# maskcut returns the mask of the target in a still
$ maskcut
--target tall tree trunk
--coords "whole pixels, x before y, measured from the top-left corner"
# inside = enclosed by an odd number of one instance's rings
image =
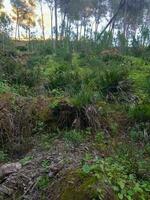
[[[2,48],[4,52],[5,49],[5,36],[3,31],[2,38]]]
[[[84,25],[84,39],[86,36],[86,25]]]
[[[71,34],[71,21],[69,21],[69,27],[68,34],[69,40],[70,42]]]
[[[76,29],[76,39],[78,42],[79,36],[79,22],[77,20]]]
[[[18,24],[16,20],[15,34],[15,40],[17,40],[17,34]]]
[[[68,17],[65,19],[67,19],[66,22],[66,26],[65,37],[69,37],[68,36],[69,22]]]
[[[43,4],[42,0],[39,1],[40,5],[41,17],[42,33],[43,38],[45,41],[45,33],[44,20],[43,7],[42,2]]]
[[[60,36],[61,40],[63,39],[65,27],[65,22],[66,14],[65,12],[62,20],[61,34]]]
[[[51,37],[53,41],[53,9],[52,7],[51,14]]]
[[[31,28],[29,26],[28,33],[28,50],[30,53],[30,48],[31,36]]]
[[[127,33],[126,35],[127,27],[127,0],[125,0],[124,11],[124,20],[123,27],[123,31],[125,38],[126,38]]]
[[[97,21],[95,18],[95,40],[96,42],[98,30],[99,24],[99,18]]]
[[[54,50],[55,48],[55,43],[53,35],[53,12],[54,10],[52,5],[48,4],[49,9],[50,13],[50,38],[52,42],[52,46]]]
[[[58,40],[58,24],[57,11],[58,4],[57,0],[55,0],[55,34],[56,44]]]
[[[86,36],[86,21],[84,16],[84,31],[83,35],[84,33],[84,39]]]
[[[82,36],[82,24],[81,22],[80,29],[80,39]]]
[[[20,41],[20,27],[18,23],[18,38]]]
[[[53,40],[53,6],[51,5],[52,4],[47,2],[48,8],[49,8],[50,18],[50,39]]]
[[[18,29],[19,17],[19,13],[17,8],[16,22],[15,33],[15,40],[17,40],[17,35]]]

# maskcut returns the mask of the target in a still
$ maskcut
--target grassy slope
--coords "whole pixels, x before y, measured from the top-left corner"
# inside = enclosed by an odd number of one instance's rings
[[[30,122],[37,120],[33,127],[34,129],[27,137],[31,137],[34,131],[35,149],[35,154],[31,152],[29,156],[33,159],[33,165],[40,169],[43,162],[49,164],[44,164],[44,168],[48,170],[43,174],[40,173],[36,175],[34,181],[39,177],[38,182],[31,192],[31,196],[35,193],[39,199],[57,199],[66,200],[93,199],[140,199],[147,200],[149,195],[149,158],[150,151],[148,137],[150,129],[149,119],[150,115],[148,113],[145,121],[139,120],[137,116],[145,116],[144,106],[146,105],[146,109],[150,107],[149,100],[149,76],[150,64],[146,64],[142,59],[131,57],[119,57],[119,59],[106,57],[99,57],[91,56],[87,58],[75,54],[71,63],[67,61],[58,60],[54,57],[48,57],[41,62],[40,67],[41,68],[40,77],[34,77],[38,85],[24,86],[20,83],[16,88],[16,83],[10,83],[6,80],[2,80],[0,86],[0,102],[7,102],[10,107],[6,107],[13,117],[18,116],[21,121],[25,120],[34,113]],[[101,129],[93,135],[90,130],[78,131],[63,131],[53,130],[53,133],[47,126],[51,128],[56,121],[50,117],[51,112],[57,108],[62,101],[66,101],[78,108],[78,110],[90,104],[96,105],[101,114]],[[52,141],[55,136],[62,146],[69,145],[68,151],[73,150],[73,155],[72,164],[68,164],[67,168],[63,167],[58,173],[55,181],[47,176],[53,164],[51,159],[45,155],[53,154],[56,143]],[[30,106],[27,117],[24,118],[20,115],[23,111],[19,109],[26,105],[27,107]],[[125,88],[127,83],[127,88],[113,93],[114,88],[122,81],[126,84],[122,87]],[[76,150],[83,152],[82,146],[88,147],[81,156],[74,158]],[[65,157],[66,153],[65,149],[61,149],[63,165],[67,162]],[[130,99],[134,99],[138,96],[138,103],[144,107],[139,111],[135,111],[138,106],[136,101]],[[3,150],[0,155],[1,160],[6,161],[7,157]],[[46,85],[47,90],[37,91],[38,86]],[[113,99],[108,96],[110,90],[113,94]],[[8,92],[12,94],[13,100],[8,96]],[[36,58],[32,58],[29,62],[34,61],[36,64]],[[36,166],[38,155],[41,158]],[[24,124],[19,129],[24,131]],[[23,166],[24,174],[28,173]],[[42,94],[46,97],[37,97]],[[128,86],[129,79],[132,84]],[[29,97],[21,97],[22,94]],[[26,137],[22,132],[25,141]],[[127,74],[123,71],[127,69]],[[33,103],[25,104],[30,101]],[[49,194],[53,191],[53,195]],[[40,137],[40,140],[36,137]],[[73,164],[77,162],[77,165]],[[62,176],[64,180],[61,180]]]

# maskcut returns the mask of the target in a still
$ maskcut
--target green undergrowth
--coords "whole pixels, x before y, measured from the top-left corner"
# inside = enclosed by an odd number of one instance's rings
[[[54,194],[58,192],[60,196],[59,200],[96,200],[101,199],[122,200],[145,200],[149,199],[149,156],[150,150],[149,146],[150,120],[150,64],[148,60],[129,56],[122,56],[120,53],[114,54],[108,50],[101,53],[91,53],[87,55],[83,53],[77,53],[69,54],[58,52],[55,55],[51,53],[45,55],[46,48],[42,55],[32,55],[27,61],[25,65],[20,62],[15,62],[10,59],[5,64],[5,54],[0,54],[0,74],[0,134],[1,138],[0,143],[0,162],[3,163],[8,160],[9,155],[13,156],[22,157],[36,145],[40,147],[43,151],[50,151],[55,139],[61,140],[70,147],[79,148],[88,141],[96,152],[95,156],[83,160],[78,170],[69,171],[56,188],[58,191],[54,190]],[[38,178],[38,190],[44,191],[48,189],[49,185],[49,178],[45,175]],[[21,162],[23,166],[27,164],[33,159],[30,157],[26,157]],[[43,166],[48,165],[43,162]]]
[[[82,168],[78,169],[79,170],[68,171],[63,180],[58,183],[57,188],[60,193],[60,199],[65,200],[69,199],[72,200],[76,200],[83,199],[81,200],[103,199],[126,200],[139,199],[147,200],[149,197],[150,187],[149,180],[150,182],[149,171],[148,167],[150,161],[146,153],[146,146],[139,151],[135,144],[136,143],[126,144],[128,143],[123,143],[116,146],[114,153],[110,156],[105,158],[97,157],[93,158],[93,155],[86,155],[82,162]],[[100,141],[104,140],[101,137]],[[54,194],[56,192],[54,189]]]

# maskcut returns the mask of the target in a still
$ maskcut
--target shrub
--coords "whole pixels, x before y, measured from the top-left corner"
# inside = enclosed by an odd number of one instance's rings
[[[148,76],[147,79],[146,83],[147,81],[146,90],[146,91],[148,94],[150,98],[150,76]]]
[[[125,80],[126,80],[127,76],[127,71],[123,69],[115,69],[113,68],[105,71],[104,72],[101,77],[100,84],[101,84],[102,92],[105,96],[106,95],[109,93],[115,93],[122,90],[124,88],[121,88],[120,83]]]
[[[98,143],[103,143],[105,138],[104,135],[104,133],[103,132],[99,132],[99,134],[98,132],[95,138],[95,142]]]
[[[127,200],[136,199],[147,199],[148,197],[149,186],[148,181],[140,180],[136,178],[135,174],[126,171],[126,165],[110,157],[110,158],[94,160],[92,164],[88,164],[88,162],[83,165],[83,170],[84,174],[89,176],[90,177],[95,177],[95,182],[90,186],[95,188],[97,195],[97,199],[107,199],[107,198],[111,193],[111,199],[129,199]],[[98,185],[101,187],[94,187],[94,185]],[[112,197],[115,196],[115,198]]]
[[[103,61],[106,62],[111,62],[109,61],[113,62],[117,62],[124,61],[124,60],[123,56],[121,56],[118,50],[114,48],[110,49],[109,49],[101,52],[101,56]]]
[[[132,127],[129,134],[131,138],[132,141],[139,142],[145,142],[145,143],[149,141],[150,137],[149,133],[150,131],[150,124],[149,122],[145,123],[139,123],[138,121],[138,123],[133,126],[135,127]]]
[[[0,144],[8,149],[9,153],[21,155],[23,151],[28,151],[29,148],[31,143],[29,142],[33,127],[34,127],[35,123],[33,115],[33,108],[31,100],[18,97],[16,97],[9,95],[4,95],[0,97],[0,125],[0,129],[1,139]]]
[[[82,144],[84,137],[84,136],[82,132],[79,132],[75,130],[71,130],[73,131],[66,132],[64,135],[64,138],[67,143],[68,143],[68,142],[72,144],[76,147],[80,145],[81,142]]]
[[[138,105],[133,108],[130,109],[129,113],[130,117],[134,120],[143,122],[148,121],[150,120],[150,105],[146,104],[141,105],[143,104],[139,105]]]
[[[37,188],[38,186],[39,190],[43,190],[47,188],[50,182],[50,180],[48,176],[40,176],[39,178],[38,176]]]
[[[49,83],[49,87],[51,90],[56,89],[62,90],[67,92],[70,93],[68,94],[73,93],[80,89],[82,81],[80,77],[79,73],[71,69],[68,68],[70,67],[64,66],[62,65],[53,70],[54,71],[49,74],[48,75]]]
[[[0,150],[0,163],[6,161],[8,157],[8,156],[5,152]]]
[[[80,93],[75,94],[71,99],[71,103],[75,106],[79,108],[81,108],[90,104],[94,101],[94,95],[93,91],[87,88],[88,89],[84,88],[86,89],[82,89],[78,92]]]
[[[0,94],[7,93],[8,93],[12,90],[11,89],[8,85],[7,83],[0,81]]]

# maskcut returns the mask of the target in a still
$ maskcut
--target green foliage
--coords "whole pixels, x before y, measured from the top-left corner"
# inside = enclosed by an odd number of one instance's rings
[[[101,50],[108,49],[114,46],[113,45],[112,42],[113,44],[113,36],[111,31],[106,32],[105,30],[105,33],[101,36],[100,37],[98,33],[97,36],[97,37],[99,45],[99,49]]]
[[[150,189],[148,181],[138,180],[137,179],[135,175],[127,172],[126,170],[126,166],[121,163],[120,163],[112,158],[108,158],[104,159],[99,159],[95,160],[93,164],[90,165],[86,163],[83,166],[83,171],[85,174],[89,174],[89,176],[92,176],[96,177],[96,184],[102,186],[99,188],[98,186],[97,191],[97,199],[105,199],[106,195],[106,187],[108,187],[111,192],[117,195],[118,199],[125,199],[129,200],[138,198],[143,199],[147,199],[148,197],[148,193]]]
[[[0,81],[0,94],[7,93],[11,92],[11,88],[9,87],[7,83],[3,82]]]
[[[84,136],[85,137],[83,133],[75,130],[71,130],[73,131],[65,132],[64,135],[64,139],[66,142],[71,144],[75,146],[76,147],[80,145],[84,140]]]
[[[38,176],[38,180],[37,187],[40,189],[38,190],[43,190],[47,188],[50,182],[49,177],[47,176],[40,176],[39,178]]]
[[[147,123],[143,123],[135,124],[137,125],[130,130],[130,134],[129,134],[132,140],[133,141],[138,142],[142,141],[140,142],[148,142],[149,140],[150,135],[149,137],[150,125],[148,121]]]
[[[0,150],[0,163],[6,161],[7,161],[8,157],[7,153],[5,153],[5,152]]]
[[[96,143],[103,143],[105,138],[104,137],[104,133],[102,132],[98,133],[97,132],[95,139]]]
[[[75,106],[79,108],[81,108],[90,104],[94,102],[94,95],[93,91],[88,88],[86,88],[88,89],[84,88],[80,90],[79,93],[75,94],[71,99],[71,103]]]
[[[42,78],[41,71],[42,70],[38,67],[29,68],[29,67],[22,64],[18,58],[14,58],[13,59],[14,55],[8,54],[8,55],[3,52],[1,53],[0,54],[0,59],[0,79],[2,80],[6,80],[8,83],[14,85],[12,84],[25,85],[29,87],[32,87],[39,83]],[[15,54],[16,57],[19,57],[17,56],[19,55]]]
[[[57,89],[68,92],[72,93],[76,91],[81,88],[80,87],[82,81],[80,77],[79,72],[76,71],[70,68],[71,67],[64,64],[59,64],[61,65],[55,68],[50,68],[50,65],[49,67],[49,71],[46,72],[47,76],[48,76],[49,84],[49,88],[52,90]]]
[[[150,98],[150,74],[147,78],[147,79],[146,83],[147,81],[146,91],[148,94]]]
[[[53,142],[52,138],[52,134],[42,134],[42,136],[41,134],[39,139],[40,141],[40,145],[43,149],[48,150],[50,149],[52,145],[52,140]]]
[[[114,122],[113,121],[110,125],[111,132],[113,136],[116,136],[118,132],[118,124]]]
[[[149,121],[150,117],[150,105],[148,104],[142,104],[144,105],[140,104],[142,105],[138,105],[130,109],[129,114],[131,117],[133,119],[137,121],[139,121],[144,122]]]
[[[125,80],[127,77],[127,73],[126,69],[120,69],[122,68],[118,69],[112,68],[112,69],[104,71],[103,75],[101,77],[101,82],[100,80],[102,91],[102,93],[105,95],[109,93],[113,93],[117,92],[122,89],[119,84],[120,82]]]
[[[42,166],[44,170],[44,172],[49,172],[50,162],[49,160],[43,160],[41,166],[42,164]]]
[[[24,166],[28,164],[32,161],[33,157],[31,156],[28,156],[24,157],[24,158],[20,160],[20,163]]]
[[[26,96],[30,96],[28,95],[33,96],[34,94],[34,92],[30,90],[28,86],[24,85],[15,84],[11,85],[13,84],[9,84],[5,81],[0,81],[0,94],[11,93],[12,93],[16,95]]]
[[[125,54],[128,48],[128,41],[124,35],[124,34],[119,31],[117,36],[118,38],[118,42],[119,44],[118,45],[121,52]]]

